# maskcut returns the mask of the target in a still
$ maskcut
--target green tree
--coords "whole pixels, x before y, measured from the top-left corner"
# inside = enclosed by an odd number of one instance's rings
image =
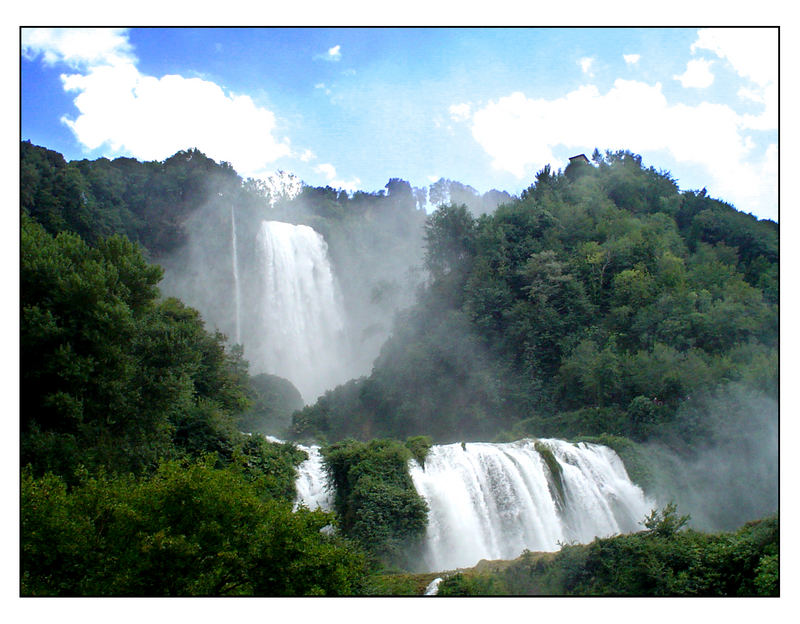
[[[467,270],[468,264],[474,252],[474,245],[473,241],[475,225],[474,220],[464,205],[451,205],[442,206],[429,216],[425,226],[425,265],[434,277],[438,278],[453,272],[462,273]]]
[[[93,248],[76,235],[64,232],[54,237],[30,219],[23,216],[21,244],[21,464],[32,463],[39,474],[49,469],[68,476],[80,462],[90,466],[105,466],[111,470],[143,471],[154,466],[158,458],[177,452],[201,453],[213,449],[230,458],[235,434],[231,414],[247,407],[244,385],[248,374],[240,353],[225,351],[223,335],[206,333],[198,312],[173,299],[157,301],[161,269],[147,263],[136,245],[119,236],[98,240]]]
[[[261,498],[259,485],[244,478],[237,468],[218,469],[212,456],[201,462],[163,462],[152,477],[138,478],[102,474],[91,478],[85,472],[75,486],[69,490],[61,478],[48,474],[38,478],[23,470],[21,498],[21,594],[27,596],[267,596],[352,595],[360,593],[366,571],[364,555],[352,543],[320,530],[335,521],[331,513],[303,510],[292,512],[290,501]]]
[[[349,440],[324,447],[322,451],[326,469],[335,488],[335,507],[341,519],[341,528],[345,534],[358,540],[381,562],[405,565],[413,562],[427,523],[427,505],[415,490],[408,471],[408,462],[412,457],[412,453],[407,446],[394,440],[376,439],[366,443]],[[417,447],[420,440],[409,440],[410,447]]]

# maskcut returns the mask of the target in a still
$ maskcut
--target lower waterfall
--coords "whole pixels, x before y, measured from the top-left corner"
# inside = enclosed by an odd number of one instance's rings
[[[554,439],[527,439],[509,443],[473,443],[432,446],[422,466],[412,459],[408,468],[417,492],[425,499],[430,509],[423,555],[417,571],[438,571],[472,566],[482,559],[514,559],[526,549],[533,551],[557,551],[560,543],[578,542],[586,543],[595,538],[640,530],[640,523],[655,504],[630,480],[620,459],[610,448],[595,444],[571,443]],[[332,499],[318,447],[302,447],[310,456],[298,469],[298,503],[311,508],[332,509]]]
[[[328,487],[328,482],[319,448],[314,446],[295,445],[308,454],[308,458],[298,466],[298,474],[295,484],[297,492],[297,499],[295,503],[295,509],[301,504],[311,509],[331,510],[333,506],[333,493]]]
[[[423,467],[412,461],[410,473],[417,490],[430,506],[429,519],[422,565],[425,570],[444,570],[475,565],[481,559],[513,559],[527,549],[533,551],[556,551],[560,542],[588,542],[597,537],[635,531],[641,528],[639,523],[654,505],[628,477],[621,461],[614,451],[601,445],[567,442],[553,439],[528,440],[499,444],[480,443],[454,444],[431,447]]]

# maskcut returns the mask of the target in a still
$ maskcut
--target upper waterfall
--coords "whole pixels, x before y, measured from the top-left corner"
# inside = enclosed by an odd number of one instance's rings
[[[248,351],[248,357],[255,370],[261,370],[287,378],[297,387],[306,402],[312,402],[326,390],[346,380],[341,378],[341,367],[344,345],[345,321],[337,288],[327,251],[327,244],[321,235],[309,226],[273,221],[264,221],[257,236],[256,245],[261,271],[260,296],[258,301],[260,324],[259,346]]]

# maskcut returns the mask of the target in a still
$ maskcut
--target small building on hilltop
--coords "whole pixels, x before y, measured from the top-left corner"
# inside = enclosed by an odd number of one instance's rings
[[[569,158],[569,163],[563,172],[570,180],[574,180],[583,172],[589,171],[590,161],[583,153]]]
[[[584,155],[586,154],[580,154],[569,158],[570,164],[574,164],[581,163],[590,164],[590,163],[589,159]]]

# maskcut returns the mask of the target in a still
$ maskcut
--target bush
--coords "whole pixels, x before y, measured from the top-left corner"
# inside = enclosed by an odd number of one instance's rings
[[[778,518],[773,517],[747,524],[734,533],[706,534],[691,530],[680,531],[687,517],[677,515],[675,507],[670,505],[660,511],[654,511],[645,522],[649,530],[635,534],[598,539],[587,545],[563,545],[560,551],[551,556],[543,556],[537,553],[526,553],[502,572],[502,580],[509,592],[517,595],[696,596],[737,596],[778,595]]]
[[[413,562],[427,525],[427,505],[416,491],[408,471],[408,462],[413,456],[408,447],[399,441],[378,439],[367,443],[348,440],[321,449],[326,469],[335,488],[335,507],[341,519],[341,528],[345,534],[360,541],[377,559],[385,564],[409,565]],[[417,439],[410,444],[419,450],[425,441]]]
[[[365,557],[351,542],[319,532],[334,520],[332,513],[303,510],[293,513],[290,501],[262,498],[258,489],[235,468],[216,469],[213,456],[199,462],[162,462],[153,478],[81,474],[79,483],[69,491],[62,478],[49,474],[36,478],[29,469],[23,472],[21,506],[21,594],[25,596],[215,596],[238,595],[281,596],[359,594],[365,575]]]

